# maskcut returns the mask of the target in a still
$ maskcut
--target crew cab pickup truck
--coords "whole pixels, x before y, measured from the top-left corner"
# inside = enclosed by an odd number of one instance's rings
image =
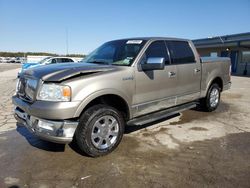
[[[230,88],[230,58],[200,58],[193,44],[190,40],[171,38],[131,38],[112,41],[105,43],[88,55],[82,62],[75,64],[70,63],[56,64],[31,68],[21,73],[17,86],[16,93],[12,98],[15,109],[15,116],[18,121],[23,124],[35,135],[41,138],[52,142],[63,143],[76,142],[81,151],[93,157],[102,156],[114,150],[120,142],[126,125],[140,125],[158,120],[198,105],[207,112],[214,111],[219,105],[221,92]]]

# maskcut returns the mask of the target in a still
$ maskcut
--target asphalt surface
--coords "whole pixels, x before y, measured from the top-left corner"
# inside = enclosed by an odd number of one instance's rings
[[[0,75],[1,73],[2,72],[10,70],[16,69],[21,67],[21,64],[15,63],[0,63]]]
[[[119,147],[112,153],[106,156],[98,158],[92,158],[80,155],[75,145],[59,145],[40,140],[29,133],[27,129],[17,124],[13,117],[13,107],[11,103],[11,97],[14,92],[16,79],[17,69],[7,70],[0,65],[0,74],[0,187],[34,187],[38,188],[55,187],[125,187],[250,187],[250,96],[250,78],[238,77],[232,77],[233,84],[232,89],[223,93],[220,106],[215,112],[209,113],[192,110],[186,111],[178,116],[157,123],[139,127],[130,127],[126,129],[126,133]]]

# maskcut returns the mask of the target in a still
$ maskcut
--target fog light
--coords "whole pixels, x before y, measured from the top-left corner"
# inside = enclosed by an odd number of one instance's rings
[[[66,128],[68,129],[64,129],[63,136],[68,137],[73,137],[74,136],[75,128]]]
[[[40,120],[39,119],[37,126],[40,128],[52,131],[54,130],[53,126],[55,125],[52,123]]]

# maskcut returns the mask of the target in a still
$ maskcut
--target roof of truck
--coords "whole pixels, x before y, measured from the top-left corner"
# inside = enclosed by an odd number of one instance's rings
[[[183,41],[191,41],[187,39],[178,38],[168,37],[133,37],[135,38],[131,38],[117,39],[118,40],[147,40],[145,41],[154,40],[176,40],[180,41],[178,40]]]

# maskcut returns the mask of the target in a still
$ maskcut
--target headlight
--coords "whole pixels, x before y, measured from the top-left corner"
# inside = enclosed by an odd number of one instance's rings
[[[59,85],[55,84],[43,84],[38,94],[37,98],[38,100],[53,101],[70,101],[71,97],[71,88],[68,86]]]

